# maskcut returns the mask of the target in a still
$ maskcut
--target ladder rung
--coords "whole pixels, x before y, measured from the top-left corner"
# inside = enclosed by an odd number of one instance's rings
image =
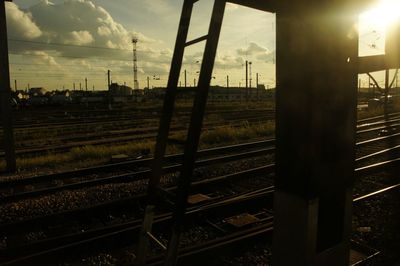
[[[204,35],[204,36],[198,38],[190,41],[185,44],[186,47],[200,42],[206,40],[208,37],[208,35]]]
[[[167,250],[167,247],[162,243],[157,238],[150,233],[152,232],[147,231],[146,233],[150,238],[151,239],[160,246],[163,250]]]

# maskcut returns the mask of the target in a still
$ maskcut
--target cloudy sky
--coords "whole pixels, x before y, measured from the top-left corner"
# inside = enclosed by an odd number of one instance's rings
[[[132,48],[131,37],[138,36],[138,71],[140,88],[147,87],[147,77],[150,77],[150,86],[165,86],[176,36],[182,1],[173,0],[15,0],[6,4],[11,74],[12,81],[17,80],[18,89],[40,86],[49,90],[56,89],[72,89],[74,82],[77,89],[84,86],[86,77],[88,81],[88,89],[107,89],[107,70],[111,70],[112,81],[133,86]],[[245,76],[244,61],[252,61],[252,77],[254,86],[256,73],[259,73],[259,82],[271,87],[275,85],[275,15],[229,4],[225,15],[212,82],[213,85],[224,85],[229,74],[231,86],[244,86]],[[203,0],[196,3],[189,35],[189,40],[204,35],[207,31],[213,0]],[[381,53],[384,46],[384,38],[379,30],[365,24],[360,30],[360,49],[363,54]],[[192,85],[198,74],[204,44],[198,44],[186,50],[183,68],[187,70],[188,84]],[[183,73],[180,78],[183,84]]]

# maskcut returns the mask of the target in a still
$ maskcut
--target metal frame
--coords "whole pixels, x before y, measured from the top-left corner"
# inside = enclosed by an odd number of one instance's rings
[[[14,141],[13,124],[11,104],[11,90],[9,68],[8,50],[7,33],[6,17],[5,8],[5,1],[2,1],[0,8],[0,95],[1,115],[2,123],[4,134],[4,138],[3,140],[5,153],[6,165],[6,172],[16,172],[16,162]]]

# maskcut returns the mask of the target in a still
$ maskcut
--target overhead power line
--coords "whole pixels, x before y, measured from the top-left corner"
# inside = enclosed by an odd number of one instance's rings
[[[72,47],[84,48],[95,49],[114,50],[129,51],[129,49],[117,48],[106,47],[98,46],[77,45],[71,44],[55,43],[51,43],[27,40],[15,39],[10,39],[9,37],[8,41],[16,42],[29,43],[43,45],[53,46]]]
[[[127,49],[121,48],[116,48],[101,46],[78,45],[76,44],[68,44],[52,42],[47,42],[33,41],[29,40],[15,39],[9,38],[8,41],[15,42],[29,43],[33,44],[44,45],[52,46],[71,47],[84,48],[93,49],[112,50],[126,51],[130,51],[130,49],[128,47]],[[142,51],[140,52],[149,53],[155,53],[152,51]]]

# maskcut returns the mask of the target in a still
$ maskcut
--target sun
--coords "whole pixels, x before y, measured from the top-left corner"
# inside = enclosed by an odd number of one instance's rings
[[[376,30],[384,30],[391,24],[400,19],[400,0],[380,0],[374,7],[366,11],[360,15],[360,22],[366,26],[373,28]]]

